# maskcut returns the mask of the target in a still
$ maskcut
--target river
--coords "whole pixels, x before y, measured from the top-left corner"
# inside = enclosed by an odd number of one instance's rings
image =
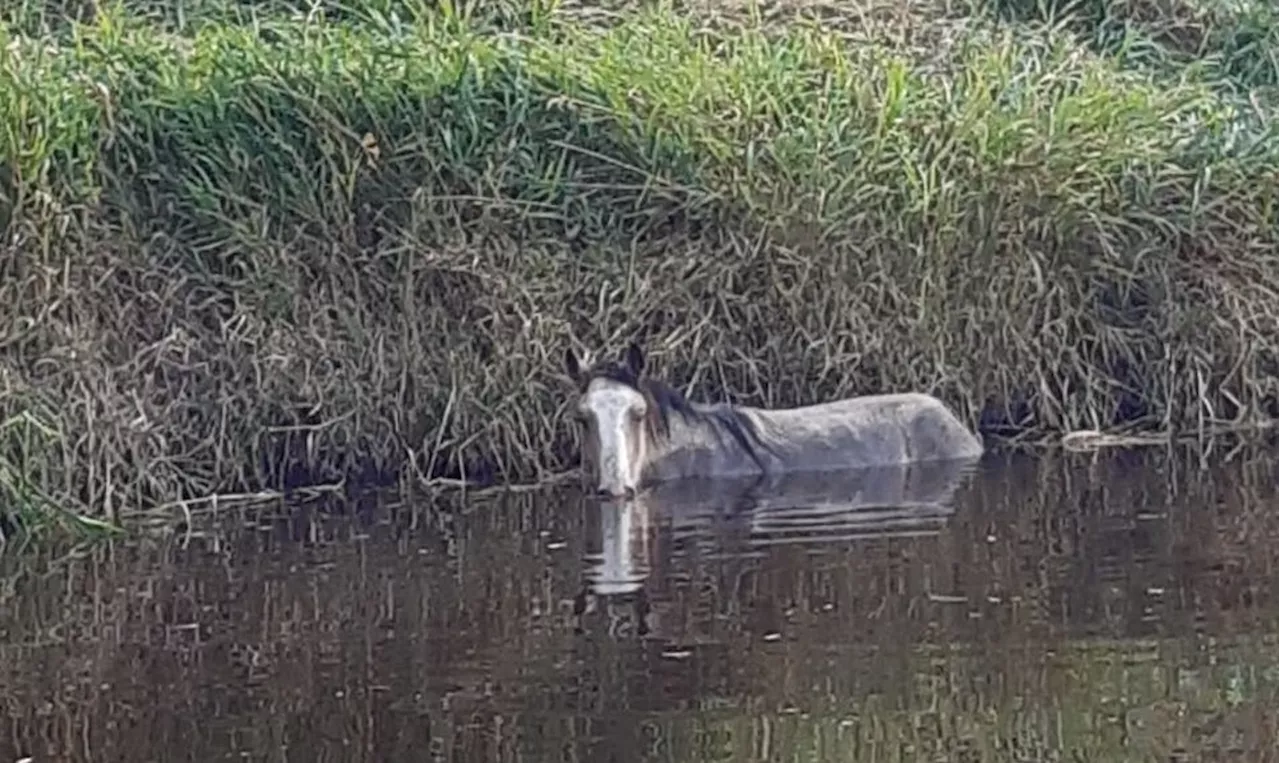
[[[711,485],[660,494],[634,505],[603,504],[569,489],[471,497],[302,504],[267,513],[227,513],[186,528],[85,547],[30,550],[0,558],[0,761],[372,760],[533,761],[1275,761],[1277,741],[1277,453],[1269,444],[1235,448],[989,455],[971,472],[915,468],[849,484],[788,487],[778,498]]]

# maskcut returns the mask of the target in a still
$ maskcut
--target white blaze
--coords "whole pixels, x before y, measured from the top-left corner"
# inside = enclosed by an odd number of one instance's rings
[[[631,441],[637,434],[635,416],[642,411],[645,404],[643,396],[629,386],[607,379],[596,379],[589,385],[583,404],[585,410],[594,420],[599,450],[595,459],[599,474],[599,488],[619,495],[626,487],[636,487],[638,464],[633,463],[633,457],[637,450],[636,444]]]

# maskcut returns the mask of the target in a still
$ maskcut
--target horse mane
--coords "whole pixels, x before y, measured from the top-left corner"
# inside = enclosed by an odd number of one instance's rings
[[[748,456],[764,469],[761,451],[770,450],[752,420],[731,404],[697,407],[675,388],[649,376],[637,377],[633,370],[624,364],[602,361],[590,368],[582,377],[583,390],[593,379],[602,378],[626,385],[643,395],[650,404],[647,424],[651,436],[663,439],[669,438],[671,416],[678,415],[688,423],[708,427],[719,437],[727,436],[736,442]]]

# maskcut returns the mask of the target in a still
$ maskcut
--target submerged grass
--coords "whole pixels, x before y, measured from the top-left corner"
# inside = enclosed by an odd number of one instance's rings
[[[0,432],[0,501],[114,519],[121,509],[209,495],[348,480],[385,481],[408,475],[488,480],[542,476],[574,462],[557,362],[566,342],[616,346],[624,338],[645,337],[658,368],[698,396],[775,406],[899,388],[933,391],[991,435],[1127,425],[1185,431],[1277,414],[1277,145],[1274,115],[1193,73],[1170,81],[1083,48],[1070,31],[970,25],[928,50],[852,41],[809,25],[713,29],[663,10],[635,12],[597,27],[539,9],[513,34],[445,12],[329,19],[267,14],[239,22],[163,25],[118,9],[59,26],[11,16],[0,71],[0,227],[0,421],[41,421],[36,440],[26,424]]]

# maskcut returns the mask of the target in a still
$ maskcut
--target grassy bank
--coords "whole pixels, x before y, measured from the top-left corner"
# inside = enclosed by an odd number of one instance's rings
[[[990,434],[1134,424],[1176,430],[1277,412],[1277,139],[1272,96],[1215,64],[1156,73],[1093,49],[1070,30],[952,19],[922,45],[887,26],[858,38],[808,25],[703,24],[662,11],[632,12],[595,25],[579,13],[524,13],[472,22],[454,15],[320,14],[307,18],[238,7],[195,24],[117,9],[57,23],[33,11],[8,19],[0,81],[4,255],[0,278],[0,500],[11,506],[111,517],[123,509],[240,490],[421,475],[524,479],[571,465],[574,450],[557,360],[570,338],[591,347],[644,336],[658,369],[702,396],[773,406],[890,389],[929,389]]]

